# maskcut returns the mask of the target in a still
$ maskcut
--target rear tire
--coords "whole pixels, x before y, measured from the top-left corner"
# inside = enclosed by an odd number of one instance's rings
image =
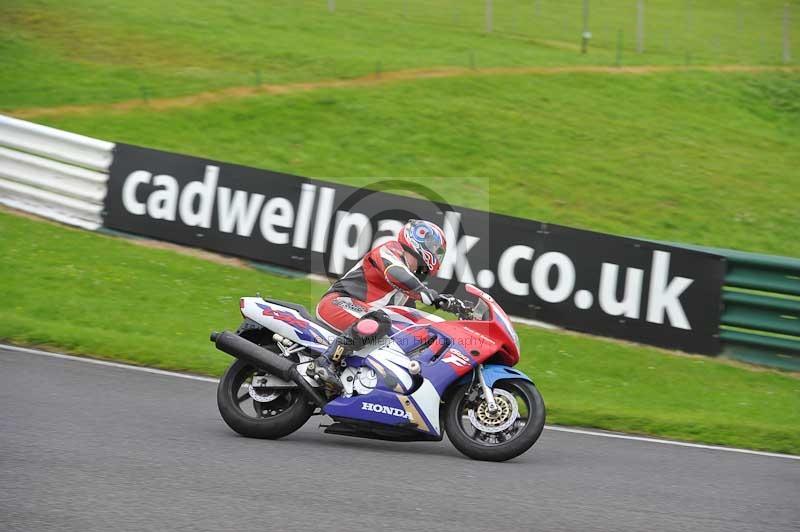
[[[243,396],[242,383],[257,370],[241,360],[236,360],[228,369],[220,380],[217,391],[217,403],[222,418],[231,429],[246,437],[266,439],[277,439],[288,435],[302,427],[314,412],[315,407],[298,387],[280,391],[280,396],[272,401],[282,401],[282,408],[273,415],[266,417],[259,417],[251,415],[244,411],[240,405],[245,401],[252,401],[255,406],[256,400],[247,398],[243,401],[237,401],[237,397]]]
[[[468,383],[460,387],[450,394],[444,408],[444,426],[449,439],[458,450],[465,455],[476,460],[500,462],[514,458],[524,453],[538,440],[544,427],[546,415],[545,406],[541,395],[533,383],[520,379],[497,380],[492,390],[503,390],[516,396],[526,404],[527,418],[524,425],[512,425],[517,431],[506,441],[502,441],[494,434],[478,431],[464,414],[471,409],[475,411],[474,405],[468,403],[467,395],[473,383]],[[521,419],[513,423],[520,424]],[[495,438],[498,442],[491,442]]]

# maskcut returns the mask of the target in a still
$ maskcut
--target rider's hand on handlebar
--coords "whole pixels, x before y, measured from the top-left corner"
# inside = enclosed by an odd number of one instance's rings
[[[421,302],[426,305],[432,306],[436,306],[436,303],[440,297],[437,291],[427,287],[426,287],[419,292]]]
[[[434,306],[438,309],[445,310],[443,311],[456,313],[458,311],[460,302],[455,296],[448,294],[439,294],[437,298],[434,303]]]

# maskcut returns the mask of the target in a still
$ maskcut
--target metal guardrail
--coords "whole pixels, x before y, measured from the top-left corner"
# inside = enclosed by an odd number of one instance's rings
[[[747,362],[800,371],[800,259],[743,252],[724,249],[677,244],[687,248],[710,252],[724,256],[728,264],[723,296],[724,307],[721,317],[721,335],[724,356]]]
[[[99,140],[0,115],[0,203],[15,208],[53,219],[65,223],[93,230],[102,225],[103,201],[107,192],[108,169],[113,159],[113,143]]]

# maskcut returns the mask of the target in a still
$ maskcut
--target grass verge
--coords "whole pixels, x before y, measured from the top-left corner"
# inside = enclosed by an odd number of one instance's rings
[[[249,269],[220,264],[166,250],[141,246],[126,240],[70,229],[0,211],[0,298],[0,340],[55,347],[68,351],[169,369],[219,375],[232,359],[214,350],[207,338],[209,330],[235,327],[239,320],[237,298],[258,292],[312,306],[327,287],[304,279],[279,278]],[[800,454],[800,380],[796,376],[745,368],[708,358],[671,355],[657,350],[583,336],[519,327],[524,354],[519,368],[533,376],[548,405],[550,422],[656,435],[694,441]]]

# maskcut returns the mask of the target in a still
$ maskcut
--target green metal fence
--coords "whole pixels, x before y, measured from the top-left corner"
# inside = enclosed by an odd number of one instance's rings
[[[723,294],[724,305],[721,318],[721,338],[723,342],[722,356],[752,363],[792,370],[800,372],[800,259],[742,252],[730,250],[678,244],[684,247],[717,254],[726,257],[728,265]]]

